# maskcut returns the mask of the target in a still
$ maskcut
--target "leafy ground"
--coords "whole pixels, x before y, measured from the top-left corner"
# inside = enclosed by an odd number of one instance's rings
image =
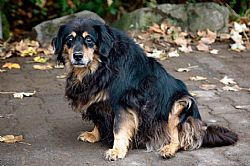
[[[106,165],[169,165],[248,165],[250,152],[250,113],[250,73],[249,28],[250,24],[246,22],[245,24],[232,23],[228,34],[219,35],[208,30],[192,34],[183,32],[178,28],[167,24],[155,25],[144,31],[139,32],[133,31],[128,33],[145,49],[148,56],[156,57],[170,73],[185,82],[193,95],[197,98],[203,119],[210,124],[219,124],[230,128],[239,134],[241,140],[234,146],[200,150],[188,152],[180,152],[175,159],[167,160],[160,159],[156,153],[146,153],[142,150],[132,150],[124,160],[110,163],[103,161],[102,153],[108,148],[100,144],[93,144],[83,143],[76,140],[78,134],[83,130],[91,130],[92,124],[81,121],[81,117],[73,112],[64,98],[65,70],[60,66],[56,66],[53,56],[53,48],[41,48],[37,42],[26,39],[12,43],[1,42],[0,47],[0,102],[1,106],[0,111],[0,165]]]

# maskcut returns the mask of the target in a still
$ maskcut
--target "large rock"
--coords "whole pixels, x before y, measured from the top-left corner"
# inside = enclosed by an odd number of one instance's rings
[[[92,12],[88,11],[83,11],[71,15],[65,16],[51,20],[43,22],[37,25],[33,28],[33,32],[34,30],[36,40],[41,44],[41,46],[45,47],[49,45],[50,45],[52,38],[56,36],[59,26],[73,19],[78,18],[87,18],[94,19],[98,20],[102,22],[106,22],[103,19],[96,14]]]
[[[177,5],[173,4],[166,4],[158,5],[157,8],[151,9],[153,8],[144,8],[136,10],[130,13],[124,14],[121,19],[114,23],[113,25],[118,28],[125,30],[132,29],[141,29],[151,25],[153,23],[159,23],[166,18],[169,22],[174,25],[179,26],[188,31],[195,32],[198,30],[208,29],[219,32],[227,32],[228,28],[228,24],[229,12],[227,8],[215,3],[191,3],[187,4],[181,4]]]

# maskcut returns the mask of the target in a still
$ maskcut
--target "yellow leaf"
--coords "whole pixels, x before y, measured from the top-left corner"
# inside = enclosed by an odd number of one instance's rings
[[[23,136],[21,135],[17,136],[11,135],[7,135],[3,136],[0,136],[0,142],[11,143],[19,142],[23,140]]]
[[[48,58],[45,58],[38,56],[32,59],[35,60],[33,61],[40,63],[46,63],[48,60]]]
[[[12,69],[13,68],[20,69],[20,65],[16,63],[6,63],[1,67],[6,68]]]
[[[33,68],[39,70],[46,70],[53,69],[53,67],[52,66],[48,64],[49,65],[33,65]]]
[[[28,47],[26,50],[22,51],[21,52],[21,56],[23,57],[28,56],[32,56],[38,53],[36,51],[33,47]]]

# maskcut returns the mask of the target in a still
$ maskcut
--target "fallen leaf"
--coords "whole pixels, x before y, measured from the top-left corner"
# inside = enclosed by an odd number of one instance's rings
[[[175,71],[180,72],[188,72],[192,69],[188,68],[179,68]]]
[[[177,50],[173,51],[168,53],[168,57],[179,57],[179,54]]]
[[[0,52],[0,59],[6,59],[12,56],[12,52],[10,51],[6,52]]]
[[[214,119],[209,119],[211,120],[207,120],[211,123],[216,123],[218,121]]]
[[[247,50],[250,50],[250,42],[248,41],[246,41],[245,44]]]
[[[181,36],[177,37],[174,41],[177,45],[187,45],[188,44],[188,40],[183,37],[179,37]]]
[[[166,31],[168,27],[168,23],[165,21],[163,21],[160,26],[160,28],[164,33]]]
[[[249,107],[249,105],[238,105],[234,106],[236,109],[248,109]]]
[[[202,30],[204,31],[199,31],[198,30],[197,35],[201,37],[206,35],[206,31]]]
[[[63,69],[64,67],[64,65],[62,64],[58,64],[53,67],[56,69]]]
[[[188,53],[193,51],[191,46],[184,45],[180,45],[182,46],[178,48],[179,50],[185,53]]]
[[[159,25],[154,23],[153,25],[149,27],[149,31],[156,32],[157,33],[164,34],[164,33],[161,29]]]
[[[11,69],[13,68],[20,69],[20,65],[16,63],[6,63],[1,67]]]
[[[56,76],[56,78],[61,79],[63,79],[67,77],[67,75],[65,74],[60,75]]]
[[[236,43],[243,44],[242,37],[242,35],[238,34],[240,33],[234,30],[231,30],[230,35],[231,39]]]
[[[198,81],[207,80],[207,78],[202,76],[197,76],[193,77],[188,78],[193,81]]]
[[[48,70],[53,69],[53,68],[51,64],[46,64],[48,65],[33,65],[33,68],[37,70]]]
[[[197,96],[197,94],[193,92],[189,92],[191,96],[195,96],[193,97]]]
[[[23,140],[23,136],[21,135],[17,136],[11,135],[7,135],[3,136],[0,136],[0,142],[11,143],[19,142]]]
[[[219,50],[215,49],[213,49],[209,52],[212,54],[218,54]]]
[[[234,30],[240,33],[243,32],[248,31],[249,30],[246,25],[247,24],[242,24],[235,22],[234,23]]]
[[[204,84],[198,87],[201,89],[206,90],[213,90],[217,88],[216,85],[212,84]]]
[[[225,40],[230,39],[230,34],[222,33],[224,34],[219,34],[220,41],[221,40]]]
[[[234,84],[238,84],[233,80],[235,79],[229,78],[227,77],[229,76],[225,76],[219,81],[225,85]]]
[[[22,98],[24,97],[29,97],[33,96],[36,92],[36,91],[32,92],[21,92],[13,93],[14,98],[24,99]]]
[[[230,45],[231,46],[231,50],[236,51],[238,52],[243,51],[247,48],[240,43],[235,43]]]
[[[33,61],[40,63],[46,63],[48,60],[48,58],[45,58],[38,56],[32,59],[35,60]]]
[[[228,91],[232,91],[236,92],[241,90],[243,88],[241,88],[237,85],[235,85],[231,87],[229,86],[225,86],[224,85],[223,90]]]
[[[214,43],[216,38],[208,37],[202,37],[201,39],[202,43],[206,44],[210,44]]]
[[[0,69],[0,73],[6,72],[7,70]]]
[[[20,52],[21,53],[21,57],[32,56],[37,54],[37,51],[32,47],[28,47],[27,49]]]
[[[179,68],[175,71],[180,72],[188,72],[193,68],[197,68],[199,66],[195,65],[197,66],[190,66],[186,68]]]
[[[199,51],[209,52],[209,46],[201,42],[198,42],[200,43],[196,46]]]
[[[155,49],[154,49],[152,53],[148,53],[146,54],[148,57],[159,58],[157,59],[161,58],[166,57],[165,53],[163,53],[163,51]]]

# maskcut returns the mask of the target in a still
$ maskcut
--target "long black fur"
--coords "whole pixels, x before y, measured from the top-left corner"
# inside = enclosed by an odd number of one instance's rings
[[[86,75],[80,83],[76,83],[77,81],[72,71],[68,74],[66,86],[66,95],[74,108],[85,104],[89,101],[91,97],[96,95],[102,91],[106,91],[109,98],[105,101],[94,103],[83,113],[83,117],[93,121],[100,131],[102,139],[107,142],[112,142],[114,126],[113,127],[114,120],[120,112],[121,108],[129,108],[136,111],[139,119],[139,127],[133,141],[138,145],[147,143],[153,140],[160,139],[160,137],[167,138],[164,132],[173,103],[184,96],[191,96],[188,91],[184,83],[170,75],[155,59],[146,56],[143,50],[130,38],[124,33],[105,25],[98,21],[85,19],[77,19],[61,27],[56,38],[54,39],[55,51],[58,56],[58,60],[64,63],[64,58],[62,54],[66,35],[72,30],[76,31],[87,30],[93,33],[96,39],[96,44],[98,48],[97,52],[100,56],[101,61],[97,70],[93,73]],[[237,136],[228,132],[228,130],[212,127],[208,127],[206,135],[203,142],[205,146],[212,145],[212,146],[233,144],[238,140]],[[184,111],[180,117],[181,124],[185,123],[189,116],[200,121],[201,119],[196,103],[193,98],[191,106]],[[221,141],[216,142],[218,136]]]

